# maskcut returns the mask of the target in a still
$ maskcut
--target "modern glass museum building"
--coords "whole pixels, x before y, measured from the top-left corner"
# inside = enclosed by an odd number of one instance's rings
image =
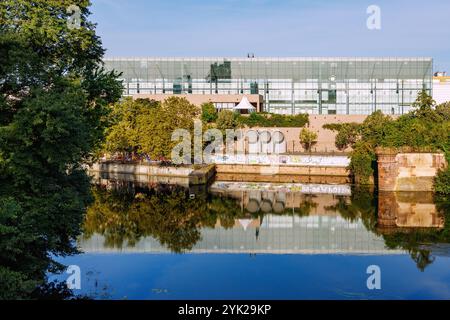
[[[125,95],[146,97],[163,101],[167,96],[174,95],[184,96],[194,103],[213,102],[218,109],[232,109],[245,96],[260,111],[283,114],[309,113],[314,114],[358,114],[365,115],[381,109],[385,114],[402,114],[409,111],[419,92],[424,89],[432,95],[433,73],[433,58],[253,58],[109,58],[104,60],[106,69],[122,72]]]

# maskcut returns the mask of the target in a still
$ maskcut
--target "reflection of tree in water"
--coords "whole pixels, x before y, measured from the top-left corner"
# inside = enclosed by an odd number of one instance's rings
[[[262,222],[265,214],[261,211],[250,213],[241,207],[240,201],[234,198],[200,192],[191,198],[188,190],[182,187],[158,185],[151,189],[127,188],[118,187],[108,190],[102,187],[93,187],[94,203],[88,208],[84,228],[84,237],[88,239],[97,233],[105,237],[105,247],[112,247],[135,246],[142,238],[150,236],[156,239],[163,245],[174,252],[182,252],[190,250],[201,238],[200,228],[215,228],[218,222],[222,228],[229,229],[234,227],[237,219],[245,218],[258,219]],[[286,209],[278,215],[289,215],[306,216],[310,214],[311,210],[318,206],[313,195],[306,195],[299,207],[292,209]]]
[[[353,188],[351,196],[336,196],[338,202],[334,205],[325,207],[326,210],[335,211],[339,213],[343,218],[353,222],[360,219],[365,227],[370,231],[374,230],[377,223],[376,214],[376,199],[373,191],[369,187],[362,186]]]
[[[209,218],[209,224],[205,223],[203,224],[206,226],[214,227],[218,219],[220,221],[220,225],[225,229],[229,229],[234,227],[236,219],[242,216],[241,208],[235,199],[225,197],[217,196],[211,196],[210,201],[208,204]]]
[[[191,199],[188,190],[181,187],[171,186],[159,186],[153,189],[144,190],[140,193],[132,193],[115,190],[108,191],[99,187],[94,188],[95,203],[88,209],[85,224],[84,237],[89,238],[95,233],[105,236],[105,246],[111,247],[134,246],[143,237],[151,236],[174,252],[182,252],[191,249],[201,238],[200,227],[214,227],[219,218],[223,227],[228,228],[234,226],[234,220],[241,211],[235,200],[216,197],[209,199],[206,193],[197,195]]]
[[[294,214],[300,217],[307,216],[310,214],[313,209],[317,208],[318,204],[314,201],[314,195],[306,195],[304,200],[300,203],[298,207],[294,208],[293,212],[289,212],[290,214]]]
[[[399,228],[391,233],[381,232],[377,229],[377,222],[378,203],[375,193],[367,187],[358,187],[353,189],[351,197],[343,196],[338,196],[336,205],[326,207],[327,210],[336,210],[344,218],[353,221],[360,219],[366,228],[370,231],[383,237],[386,247],[390,249],[399,249],[408,251],[418,268],[422,271],[435,260],[432,254],[432,250],[423,246],[438,243],[450,243],[450,201],[446,198],[436,196],[435,201],[438,212],[444,215],[445,224],[443,229],[425,228]]]
[[[194,198],[190,197],[188,190],[181,187],[159,186],[154,189],[131,190],[117,189],[109,190],[99,187],[94,188],[95,203],[88,209],[85,224],[85,237],[89,238],[95,233],[105,236],[105,246],[114,247],[133,246],[144,237],[150,236],[158,240],[162,244],[174,252],[181,252],[189,250],[201,239],[200,229],[205,227],[214,228],[219,221],[223,228],[228,229],[234,227],[236,219],[245,218],[259,219],[261,224],[266,214],[260,211],[251,213],[242,208],[239,200],[225,196],[213,195],[203,192],[198,193]],[[337,212],[346,219],[353,221],[360,219],[368,230],[383,237],[387,248],[407,250],[420,270],[424,270],[427,265],[433,262],[432,252],[429,248],[423,249],[424,245],[436,243],[448,243],[450,239],[449,216],[450,209],[449,200],[442,198],[436,198],[437,209],[445,215],[445,227],[441,229],[408,229],[406,233],[403,228],[388,234],[377,229],[377,199],[373,191],[368,188],[360,187],[354,189],[351,196],[337,196],[335,205],[326,207],[324,209]],[[284,210],[280,215],[287,215],[308,216],[318,205],[314,195],[306,195],[298,207]]]
[[[384,234],[382,235],[384,239],[386,247],[390,249],[400,249],[408,251],[411,257],[416,263],[418,270],[424,271],[426,267],[434,261],[434,257],[432,257],[432,250],[422,248],[422,246],[426,244],[434,243],[436,242],[428,242],[430,238],[435,238],[439,231],[435,230],[409,230],[409,232],[403,232],[399,231],[392,234]],[[448,242],[448,238],[446,241]]]

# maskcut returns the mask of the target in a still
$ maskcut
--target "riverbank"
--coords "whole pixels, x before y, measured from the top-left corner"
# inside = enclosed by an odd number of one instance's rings
[[[214,164],[206,165],[163,165],[156,163],[107,161],[96,163],[87,169],[96,182],[102,179],[146,183],[155,183],[174,184],[183,186],[198,185],[205,185],[218,174],[223,180],[240,181],[245,177],[245,181],[286,182],[309,182],[314,176],[314,182],[333,183],[350,183],[350,172],[347,168],[349,161],[348,156],[341,155],[311,154],[300,154],[295,155],[250,155],[217,157],[213,159]]]
[[[112,161],[104,161],[106,162],[95,163],[87,169],[92,178],[98,182],[102,179],[145,183],[157,183],[174,184],[183,186],[198,185],[205,185],[215,176],[215,165],[177,166],[166,166],[158,164],[135,162],[127,162],[127,163]]]

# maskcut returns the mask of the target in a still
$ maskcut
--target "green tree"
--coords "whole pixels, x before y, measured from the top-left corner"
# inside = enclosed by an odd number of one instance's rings
[[[441,170],[438,174],[435,180],[435,191],[442,194],[450,194],[450,170],[448,169],[446,170]]]
[[[357,182],[363,184],[368,183],[376,168],[376,156],[375,151],[377,147],[384,147],[393,148],[408,147],[418,151],[444,151],[448,162],[450,158],[450,104],[444,104],[437,106],[432,98],[425,91],[419,93],[412,111],[395,119],[385,115],[379,110],[368,116],[362,124],[347,124],[329,125],[323,126],[328,129],[337,131],[335,145],[341,149],[352,147],[350,168]],[[446,186],[450,184],[450,179],[446,169],[438,174],[435,184],[436,191],[445,193],[450,191]]]
[[[217,110],[216,109],[213,103],[209,102],[210,103],[205,103],[201,105],[202,112],[201,117],[201,121],[202,119],[203,123],[212,123],[216,121],[218,116]]]
[[[141,123],[140,119],[153,116],[152,110],[159,107],[160,103],[158,102],[147,99],[140,99],[134,100],[131,98],[126,98],[119,102],[113,105],[110,117],[110,125],[106,132],[106,137],[104,147],[104,151],[114,153],[118,152],[124,154],[135,153],[142,149],[140,144],[142,137],[138,123]]]
[[[224,132],[225,132],[226,129],[234,129],[238,126],[238,122],[237,120],[239,116],[238,114],[232,111],[228,110],[223,110],[218,113],[217,123],[216,121],[217,130],[218,129]]]
[[[196,106],[190,103],[187,99],[178,97],[169,97],[159,106],[152,109],[146,114],[141,114],[136,118],[137,130],[139,137],[139,152],[147,154],[154,158],[158,158],[162,157],[169,158],[173,149],[180,141],[172,141],[172,133],[177,129],[187,130],[193,137],[194,131],[194,122],[200,115],[200,109]]]
[[[318,136],[317,133],[310,130],[306,128],[303,128],[300,133],[299,136],[300,141],[306,151],[310,152],[312,147],[316,142],[317,144],[317,140]]]
[[[107,122],[108,106],[120,97],[122,89],[115,72],[105,72],[101,63],[104,50],[98,37],[95,33],[95,25],[88,20],[90,2],[85,0],[5,0],[0,3],[0,259],[0,287],[8,289],[0,291],[0,298],[33,298],[38,293],[55,296],[50,291],[62,298],[67,298],[60,286],[47,284],[46,274],[50,271],[61,271],[63,267],[54,261],[53,256],[73,254],[77,252],[74,241],[80,233],[85,209],[92,199],[90,192],[90,180],[80,165],[91,159],[93,150],[101,144]],[[81,25],[77,28],[70,28],[67,22],[70,15],[66,9],[71,5],[77,5],[80,10]]]
[[[337,134],[335,139],[335,143],[336,147],[340,150],[344,150],[350,147],[353,148],[360,135],[359,130],[359,125],[355,123],[345,123],[340,126]]]

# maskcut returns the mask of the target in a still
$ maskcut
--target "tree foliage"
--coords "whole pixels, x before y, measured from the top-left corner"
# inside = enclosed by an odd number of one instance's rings
[[[202,112],[201,116],[201,120],[206,124],[207,123],[213,123],[217,120],[218,114],[218,113],[213,103],[205,103],[201,105]]]
[[[95,33],[95,25],[88,20],[90,2],[85,0],[5,0],[0,3],[0,286],[8,289],[0,291],[0,298],[34,298],[37,292],[49,294],[51,289],[62,298],[68,297],[61,286],[47,284],[46,272],[62,270],[62,266],[53,260],[54,256],[77,253],[74,241],[80,233],[85,209],[91,200],[89,178],[81,167],[82,163],[91,159],[93,150],[100,145],[105,128],[109,104],[120,98],[122,87],[115,72],[104,72],[101,61],[104,52],[100,40]],[[67,7],[77,5],[80,9],[81,24],[79,28],[69,28]]]
[[[141,140],[142,142],[141,125],[145,122],[141,119],[154,116],[154,109],[159,108],[160,103],[146,99],[140,99],[134,100],[131,98],[126,98],[114,105],[113,105],[109,120],[110,124],[106,132],[106,137],[104,145],[104,150],[111,153],[135,153],[142,149]]]
[[[194,122],[200,115],[200,109],[196,106],[190,103],[187,99],[178,97],[169,97],[158,107],[154,108],[148,116],[142,116],[137,118],[137,124],[139,128],[140,141],[140,147],[139,152],[149,154],[152,158],[163,157],[170,157],[172,150],[180,141],[172,141],[172,134],[176,129],[186,130],[192,137],[194,133]]]
[[[348,147],[352,147],[350,168],[354,174],[357,181],[361,183],[367,183],[374,172],[376,165],[375,148],[380,147],[386,147],[395,148],[408,147],[418,151],[443,151],[446,155],[447,161],[450,160],[450,104],[448,103],[436,106],[434,100],[423,90],[418,96],[412,111],[395,119],[378,111],[367,117],[362,124],[349,123],[325,127],[337,131],[336,142],[336,147],[342,150]],[[448,175],[444,172],[439,174],[436,183],[436,190],[440,192],[447,192],[445,186],[449,184]]]
[[[188,189],[180,187],[160,185],[152,189],[139,189],[132,192],[120,189],[106,190],[100,187],[94,188],[95,202],[89,207],[86,217],[84,229],[84,237],[88,239],[95,234],[102,234],[105,238],[104,246],[121,248],[125,246],[134,247],[138,241],[145,237],[151,236],[172,251],[177,253],[189,250],[201,239],[200,227],[214,227],[219,219],[224,227],[234,226],[234,220],[241,212],[239,204],[233,199],[226,199],[215,197],[208,199],[208,195],[203,193],[197,194],[195,199],[191,199]]]
[[[335,124],[335,126],[330,126],[324,125],[324,129],[336,130],[338,131],[335,139],[335,143],[336,147],[340,150],[345,150],[351,146],[353,146],[359,138],[360,134],[358,129],[360,124],[354,123],[344,123],[342,124]]]
[[[223,110],[218,113],[216,124],[217,129],[221,130],[221,131],[225,132],[226,129],[234,129],[238,127],[238,120],[239,114],[229,110]]]
[[[107,131],[107,135],[104,147],[104,151],[112,153],[133,153],[148,154],[152,159],[170,158],[172,150],[180,141],[172,141],[172,135],[175,130],[179,129],[186,130],[192,137],[194,129],[194,122],[198,117],[200,113],[200,109],[184,98],[174,97],[170,97],[161,103],[144,99],[131,100],[131,98],[127,98],[113,106],[112,116],[110,120],[112,124]]]
[[[450,194],[450,170],[441,170],[438,174],[435,180],[435,191],[442,194]]]
[[[306,151],[311,151],[312,146],[316,143],[317,143],[318,134],[306,128],[304,128],[300,131],[299,138],[299,139],[301,143]]]

